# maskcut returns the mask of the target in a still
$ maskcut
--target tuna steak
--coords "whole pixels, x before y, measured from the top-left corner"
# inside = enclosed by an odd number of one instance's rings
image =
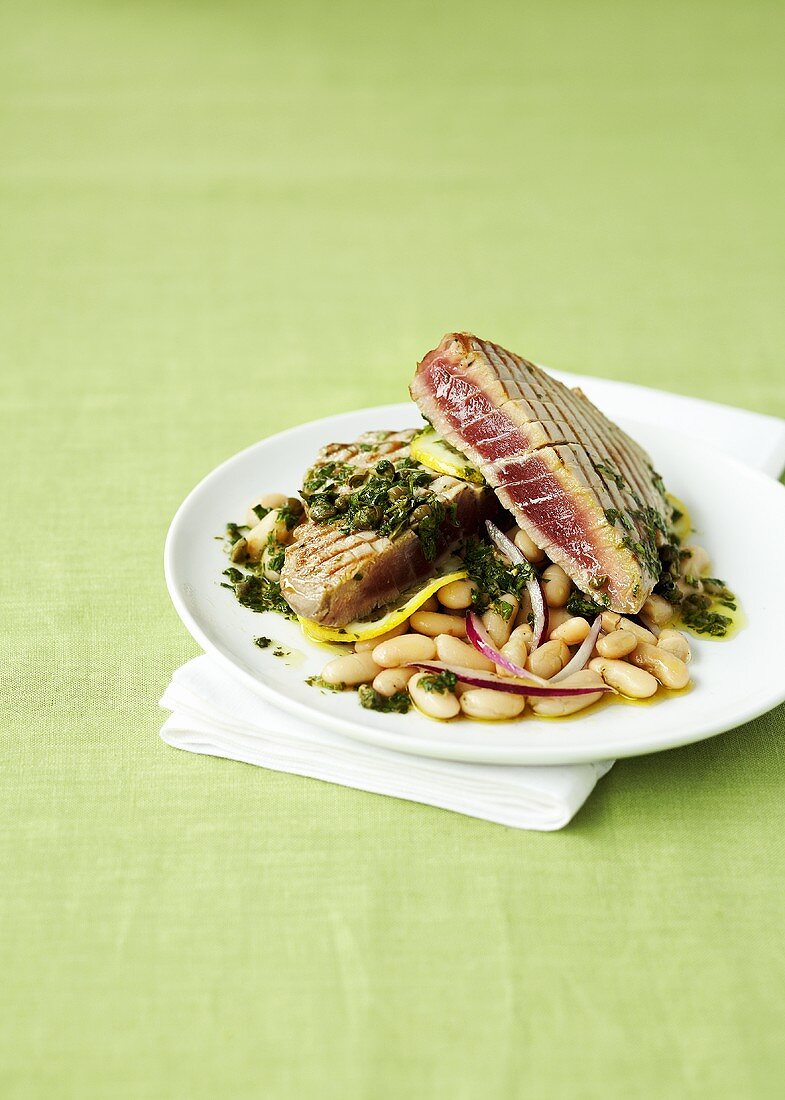
[[[409,458],[409,447],[414,430],[396,433],[368,432],[352,444],[332,444],[324,448],[307,474],[303,488],[309,518],[296,529],[293,543],[287,548],[281,578],[282,595],[298,615],[332,628],[369,616],[433,573],[436,566],[464,536],[473,533],[499,509],[491,490],[432,472]],[[428,539],[412,510],[429,502],[432,521]],[[378,477],[379,463],[390,478],[388,491]]]
[[[572,390],[523,358],[467,333],[450,334],[420,362],[410,389],[414,401],[440,434],[478,467],[501,501],[536,544],[567,572],[577,587],[614,611],[630,614],[638,612],[660,575],[657,548],[670,534],[670,514],[662,482],[644,450],[597,409],[580,390]]]

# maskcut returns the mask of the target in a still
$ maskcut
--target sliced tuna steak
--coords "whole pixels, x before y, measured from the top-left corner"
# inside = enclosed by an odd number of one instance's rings
[[[581,391],[568,388],[536,366],[496,345],[469,334],[453,333],[421,361],[409,392],[439,433],[478,467],[501,501],[540,548],[564,569],[579,588],[614,611],[631,614],[639,611],[661,572],[657,548],[670,532],[670,512],[661,482],[644,450],[597,409]]]
[[[307,475],[302,489],[309,516],[296,530],[293,544],[287,548],[281,578],[282,595],[299,616],[333,627],[341,627],[357,619],[365,618],[432,574],[438,564],[465,535],[472,533],[499,509],[491,490],[432,472],[409,458],[409,447],[414,431],[394,433],[370,432],[353,443],[325,446]],[[414,510],[424,507],[431,510],[422,517]]]

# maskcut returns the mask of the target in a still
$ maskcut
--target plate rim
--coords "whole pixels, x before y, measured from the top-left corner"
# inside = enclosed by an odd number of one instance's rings
[[[178,588],[174,558],[174,548],[179,529],[189,512],[194,498],[226,469],[262,445],[282,442],[306,428],[319,428],[346,417],[369,414],[377,416],[411,413],[411,402],[397,402],[334,413],[292,426],[255,441],[213,467],[190,490],[176,510],[167,530],[163,552],[164,576],[171,601],[184,626],[206,654],[217,659],[230,673],[275,707],[317,727],[326,728],[356,743],[371,744],[397,753],[486,765],[525,766],[557,766],[635,757],[687,746],[730,731],[768,712],[785,700],[785,679],[767,695],[758,696],[753,706],[740,705],[725,717],[707,724],[696,733],[694,725],[684,734],[677,725],[674,731],[650,741],[639,741],[629,746],[607,745],[598,749],[596,737],[585,750],[542,746],[496,746],[484,752],[473,741],[461,746],[434,739],[419,737],[413,744],[401,745],[401,733],[367,726],[360,735],[357,723],[338,715],[315,709],[272,688],[240,666],[209,637],[189,609]],[[714,447],[706,445],[702,448],[736,469],[743,476],[766,486],[767,491],[774,487],[785,493],[785,487],[775,478]],[[668,428],[667,435],[694,447],[696,442],[683,432]],[[638,421],[641,426],[650,429],[653,425]]]

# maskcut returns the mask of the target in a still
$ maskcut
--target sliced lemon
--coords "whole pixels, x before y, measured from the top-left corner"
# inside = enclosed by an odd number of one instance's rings
[[[484,480],[479,471],[467,461],[464,455],[443,440],[432,427],[426,427],[413,438],[410,447],[411,458],[438,473],[474,483],[481,484]]]
[[[678,518],[673,521],[673,530],[680,542],[682,542],[687,539],[693,530],[691,517],[686,505],[681,499],[670,493],[666,493],[666,498],[672,509],[674,509]]]
[[[404,621],[428,599],[444,586],[454,581],[465,579],[468,575],[466,569],[461,569],[433,578],[413,594],[401,605],[389,611],[379,619],[368,621],[357,620],[342,628],[327,627],[310,620],[299,618],[299,622],[305,635],[314,640],[323,642],[350,643],[374,638],[394,628]]]

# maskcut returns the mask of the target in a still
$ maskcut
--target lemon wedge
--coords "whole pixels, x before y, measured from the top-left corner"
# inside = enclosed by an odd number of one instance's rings
[[[394,628],[404,621],[428,599],[444,586],[454,581],[465,579],[468,575],[466,569],[461,569],[433,578],[413,594],[401,605],[389,611],[382,617],[371,622],[359,620],[353,622],[342,628],[327,627],[310,620],[299,618],[300,625],[305,635],[315,641],[341,643],[350,643],[374,638]]]
[[[410,447],[411,458],[440,474],[475,483],[481,484],[484,479],[477,469],[468,463],[465,456],[443,440],[432,427],[426,427],[413,438]]]
[[[675,510],[678,518],[673,521],[673,529],[678,539],[682,542],[689,537],[693,529],[690,515],[686,505],[681,499],[670,493],[666,493],[666,498],[672,509]]]

